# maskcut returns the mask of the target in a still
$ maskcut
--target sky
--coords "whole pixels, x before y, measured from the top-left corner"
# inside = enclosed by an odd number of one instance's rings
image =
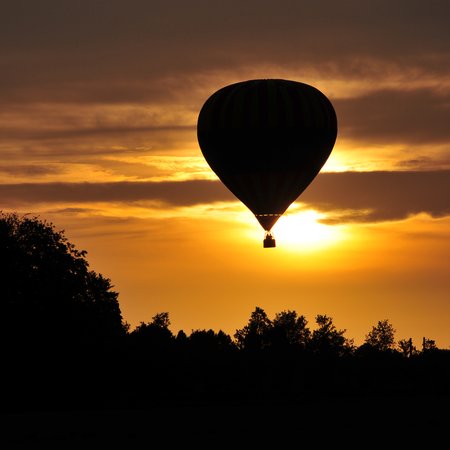
[[[251,312],[260,307],[271,317],[289,309],[305,316],[314,330],[316,314],[326,314],[359,345],[377,321],[388,319],[395,327],[397,340],[411,337],[420,350],[423,337],[434,339],[440,348],[450,348],[450,26],[449,0],[310,0],[227,0],[76,0],[3,1],[0,23],[0,211],[36,215],[56,225],[78,249],[86,250],[91,269],[111,279],[118,296],[122,315],[132,328],[161,312],[169,312],[172,332],[206,329],[222,330],[232,335],[248,323]],[[199,111],[208,97],[221,87],[242,80],[279,77],[314,85],[331,100],[338,118],[338,136],[333,152],[317,177],[274,227],[277,248],[262,249],[263,231],[251,213],[220,182],[204,160],[197,141],[196,126]]]

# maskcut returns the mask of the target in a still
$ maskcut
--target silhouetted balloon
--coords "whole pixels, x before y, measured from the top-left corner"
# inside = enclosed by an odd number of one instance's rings
[[[326,96],[313,86],[295,81],[278,79],[261,79],[240,82],[223,87],[209,97],[204,104],[199,114],[197,128],[198,141],[203,155],[211,168],[230,191],[251,210],[266,232],[265,246],[274,247],[275,243],[270,231],[278,219],[309,185],[328,159],[337,137],[337,120],[333,106]]]

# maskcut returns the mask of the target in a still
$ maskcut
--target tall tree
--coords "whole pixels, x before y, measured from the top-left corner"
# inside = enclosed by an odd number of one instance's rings
[[[332,355],[339,356],[350,353],[353,349],[353,340],[347,339],[344,335],[346,331],[345,329],[339,331],[335,326],[331,317],[324,315],[316,315],[316,321],[318,328],[313,331],[310,343],[310,348],[316,353],[323,356]]]
[[[372,330],[366,335],[365,339],[365,343],[374,349],[384,352],[394,350],[395,346],[395,333],[396,331],[393,326],[389,321],[390,320],[385,319],[385,320],[378,321],[377,325],[372,327]]]
[[[272,323],[263,309],[257,306],[252,313],[248,323],[244,328],[236,330],[234,336],[237,345],[239,349],[252,350],[261,350],[268,347],[270,342],[269,333],[272,327]]]
[[[128,328],[122,319],[118,301],[118,293],[114,292],[110,280],[90,270],[85,251],[76,249],[75,245],[69,242],[62,231],[56,231],[54,225],[36,217],[20,216],[14,213],[6,214],[0,212],[0,302],[3,318],[2,332],[8,335],[9,341],[17,343],[21,340],[31,344],[45,340],[49,343],[89,343],[107,340],[123,335]]]
[[[170,324],[169,312],[161,312],[152,317],[152,321],[147,323],[142,321],[130,334],[129,337],[132,343],[145,351],[151,351],[163,352],[169,348],[175,341],[175,337],[169,328]]]
[[[272,345],[276,347],[285,347],[287,346],[301,348],[306,348],[311,336],[311,331],[307,326],[308,322],[303,315],[299,316],[298,317],[297,312],[288,310],[276,314],[272,324],[271,337]]]
[[[430,339],[423,337],[422,344],[422,353],[425,353],[431,351],[437,350],[437,348],[435,340]]]
[[[232,350],[236,347],[235,346],[230,336],[221,330],[216,333],[211,329],[207,330],[193,330],[188,338],[189,348],[192,353],[200,353],[213,355],[223,355],[224,352]]]
[[[412,338],[408,338],[410,339],[402,339],[398,342],[398,346],[404,357],[409,358],[417,354],[417,350],[415,346],[413,344]]]

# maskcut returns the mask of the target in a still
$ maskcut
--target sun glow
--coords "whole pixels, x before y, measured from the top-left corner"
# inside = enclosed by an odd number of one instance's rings
[[[291,213],[287,213],[280,218],[273,228],[273,232],[278,246],[294,250],[314,250],[329,246],[342,240],[344,235],[342,226],[332,226],[320,222],[320,220],[325,218],[325,214],[312,210],[307,210],[295,212],[295,210]]]

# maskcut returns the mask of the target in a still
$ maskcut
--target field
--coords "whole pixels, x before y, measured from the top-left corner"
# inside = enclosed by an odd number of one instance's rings
[[[318,399],[305,399],[290,403],[215,404],[153,407],[132,410],[78,411],[36,411],[5,413],[1,416],[2,440],[6,449],[25,448],[33,449],[38,447],[67,449],[105,448],[113,445],[118,448],[164,448],[176,445],[196,445],[208,448],[253,448],[257,445],[270,444],[277,448],[301,448],[306,443],[318,446],[357,444],[359,448],[388,447],[395,445],[402,449],[404,444],[423,443],[426,448],[436,448],[441,439],[447,440],[449,419],[448,397],[434,396],[405,397],[401,396],[376,396],[346,398],[337,396]]]

